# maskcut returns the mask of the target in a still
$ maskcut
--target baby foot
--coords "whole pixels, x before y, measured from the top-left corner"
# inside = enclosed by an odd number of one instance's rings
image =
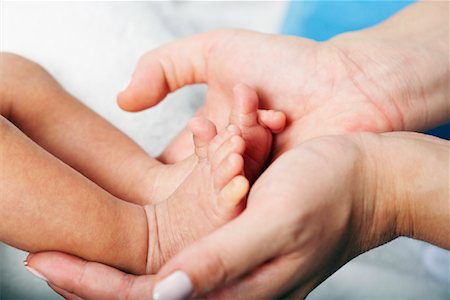
[[[215,126],[208,120],[201,118],[194,118],[189,125],[194,137],[196,163],[191,172],[171,196],[167,200],[152,206],[146,206],[146,210],[149,224],[149,247],[147,267],[147,273],[155,273],[163,263],[187,245],[222,225],[238,215],[244,207],[244,200],[249,188],[249,183],[243,175],[244,160],[242,155],[245,149],[245,143],[237,126],[231,125],[215,136]]]
[[[271,151],[273,139],[272,133],[279,133],[284,129],[286,122],[285,114],[281,112],[272,110],[258,110],[259,101],[258,96],[254,90],[243,84],[237,84],[234,89],[234,102],[230,117],[230,124],[236,124],[241,130],[246,147],[244,154],[245,165],[244,166],[245,174],[251,184],[258,178],[264,167]]]
[[[230,116],[230,124],[234,124],[240,128],[245,144],[244,163],[245,175],[251,184],[258,178],[270,154],[273,140],[272,133],[279,133],[284,129],[286,122],[286,118],[283,112],[271,110],[258,110],[259,99],[255,91],[244,84],[238,84],[234,89],[234,100],[232,110]],[[147,174],[148,181],[150,179],[148,198],[152,205],[167,199],[186,178],[192,171],[197,161],[197,157],[193,155],[182,161],[174,164],[166,165],[160,164],[153,167]],[[216,132],[214,127],[207,126],[201,129],[202,134],[206,139],[211,139],[215,136]]]

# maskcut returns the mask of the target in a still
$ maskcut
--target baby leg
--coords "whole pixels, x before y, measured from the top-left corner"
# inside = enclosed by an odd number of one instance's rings
[[[0,204],[0,240],[20,249],[32,252],[51,250],[66,252],[93,261],[105,263],[133,273],[142,273],[145,269],[148,231],[145,213],[141,206],[122,201],[106,192],[86,178],[44,150],[28,138],[6,119],[0,116],[0,163],[1,167],[0,178],[1,191]]]
[[[29,137],[48,151],[90,179],[116,196],[126,200],[141,203],[149,203],[148,189],[152,179],[148,174],[149,169],[160,163],[146,154],[139,146],[109,123],[69,94],[40,66],[24,58],[9,53],[0,53],[0,114],[7,118]]]

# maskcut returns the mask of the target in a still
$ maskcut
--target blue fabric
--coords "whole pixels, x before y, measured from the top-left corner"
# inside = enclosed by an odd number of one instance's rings
[[[415,2],[410,0],[384,1],[341,1],[337,0],[333,1],[329,1],[311,0],[312,1],[291,1],[289,4],[287,14],[282,27],[282,34],[300,36],[312,39],[318,41],[325,41],[340,33],[358,30],[376,25],[407,6]],[[427,133],[446,139],[450,139],[450,123],[444,125],[429,131]]]
[[[319,41],[324,41],[340,33],[357,30],[375,25],[379,23],[415,1],[336,1],[321,1],[314,0],[310,1],[291,1],[288,8],[288,12],[282,30],[282,34],[301,36]]]
[[[426,133],[439,137],[445,139],[450,140],[450,123],[448,123],[446,124],[428,131]]]

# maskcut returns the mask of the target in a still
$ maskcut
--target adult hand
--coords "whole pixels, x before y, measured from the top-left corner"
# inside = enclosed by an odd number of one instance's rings
[[[52,289],[66,299],[103,299],[107,300],[114,299],[149,299],[153,287],[154,275],[149,275],[137,276],[124,273],[114,268],[102,264],[91,262],[66,254],[58,252],[44,252],[29,255],[25,264],[28,268],[32,268],[32,272],[40,278],[46,281]]]
[[[239,217],[179,256],[165,267],[159,275],[164,276],[175,267],[189,271],[196,286],[202,291],[218,286],[244,272],[256,268],[255,275],[225,291],[224,298],[234,299],[239,296],[249,299],[266,298],[280,294],[280,287],[289,287],[300,278],[305,282],[322,280],[324,267],[327,274],[340,266],[361,250],[358,231],[364,218],[358,213],[362,208],[369,205],[361,201],[355,202],[355,196],[365,192],[358,188],[363,177],[359,172],[365,168],[360,164],[361,154],[350,139],[322,138],[282,154],[255,183],[249,196],[247,208]],[[130,286],[134,285],[135,277],[123,274],[108,267],[84,261],[64,254],[38,253],[28,258],[28,265],[45,276],[56,291],[66,297],[74,294],[79,297],[92,299],[103,298],[113,295],[126,295]],[[153,280],[148,280],[148,285],[140,287],[150,298]],[[186,256],[193,258],[192,264],[185,260]],[[274,259],[265,266],[258,268],[260,264],[267,262]],[[179,290],[174,286],[173,291]]]
[[[155,105],[169,93],[188,84],[208,83],[206,101],[197,113],[211,119],[220,128],[226,125],[232,99],[232,88],[239,83],[245,83],[256,90],[261,99],[262,107],[286,112],[288,119],[288,125],[285,131],[277,136],[275,148],[278,154],[311,137],[357,131],[380,132],[406,130],[422,130],[432,127],[449,119],[449,105],[447,96],[448,78],[448,43],[442,42],[448,40],[447,3],[421,3],[407,9],[391,20],[373,29],[342,35],[321,44],[304,38],[264,34],[241,30],[219,30],[197,35],[173,42],[149,52],[141,58],[129,86],[119,95],[119,106],[130,111],[138,111]],[[166,150],[162,156],[163,160],[174,163],[192,152],[191,139],[186,129]],[[420,24],[416,21],[420,17]]]
[[[313,136],[341,133],[359,130],[386,131],[391,130],[421,130],[449,120],[448,83],[448,53],[447,3],[421,3],[412,6],[389,21],[370,30],[346,34],[321,44],[305,39],[261,34],[244,31],[216,31],[181,40],[154,50],[143,57],[129,86],[119,97],[119,104],[127,110],[136,111],[156,104],[169,92],[188,84],[203,82],[208,82],[208,92],[205,104],[198,113],[212,119],[220,127],[225,125],[232,97],[232,87],[237,83],[246,83],[257,90],[263,101],[263,108],[274,108],[286,112],[289,123],[285,132],[277,136],[275,149],[278,155]],[[180,153],[179,149],[190,149],[190,140],[185,130],[163,155],[164,161],[173,162],[187,156],[189,151]],[[76,274],[63,282],[66,287],[78,280]],[[106,276],[109,272],[98,272],[97,277]],[[268,284],[257,288],[273,289]],[[69,261],[61,261],[61,265],[68,265]],[[51,260],[49,256],[40,261]],[[72,269],[67,268],[68,277]],[[254,214],[246,212],[245,216]],[[105,289],[113,287],[108,284]],[[240,227],[237,232],[244,231]],[[262,282],[254,279],[255,283]],[[305,174],[306,178],[312,174]]]
[[[146,276],[137,278],[100,265],[81,261],[66,255],[47,253],[33,255],[27,264],[49,279],[51,286],[64,295],[75,294],[84,298],[101,299],[128,295],[130,299],[149,298],[154,283],[179,270],[188,275],[170,277],[175,286],[160,285],[153,291],[161,299],[175,299],[179,296],[188,297],[193,292],[198,296],[213,291],[209,296],[227,299],[264,299],[279,296],[297,286],[301,287],[297,296],[304,296],[341,266],[360,253],[389,241],[399,235],[405,235],[428,241],[450,249],[448,238],[448,214],[442,213],[448,205],[448,162],[449,142],[411,133],[378,135],[367,134],[321,137],[309,141],[281,155],[258,180],[253,187],[248,199],[248,207],[240,216],[203,239],[184,250],[165,265],[155,278]],[[415,162],[414,170],[419,172],[411,172],[411,161]],[[177,281],[181,276],[182,282]]]
[[[260,178],[253,187],[249,196],[247,209],[237,218],[203,239],[185,249],[165,265],[157,275],[153,297],[158,300],[182,299],[207,295],[213,298],[234,299],[269,299],[281,297],[292,288],[300,287],[295,298],[304,297],[315,287],[349,260],[367,250],[380,245],[400,235],[404,235],[427,241],[450,249],[448,219],[449,192],[448,187],[448,170],[450,142],[414,133],[394,133],[379,135],[367,134],[327,137],[313,139],[281,155]]]

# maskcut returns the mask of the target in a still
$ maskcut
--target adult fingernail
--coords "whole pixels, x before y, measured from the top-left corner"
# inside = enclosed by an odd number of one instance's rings
[[[153,300],[180,300],[189,299],[193,291],[193,286],[191,281],[188,275],[184,272],[180,271],[176,271],[155,285],[153,293]]]
[[[31,273],[35,276],[42,280],[46,281],[47,283],[48,281],[48,279],[41,273],[29,266],[25,265],[25,268]]]

